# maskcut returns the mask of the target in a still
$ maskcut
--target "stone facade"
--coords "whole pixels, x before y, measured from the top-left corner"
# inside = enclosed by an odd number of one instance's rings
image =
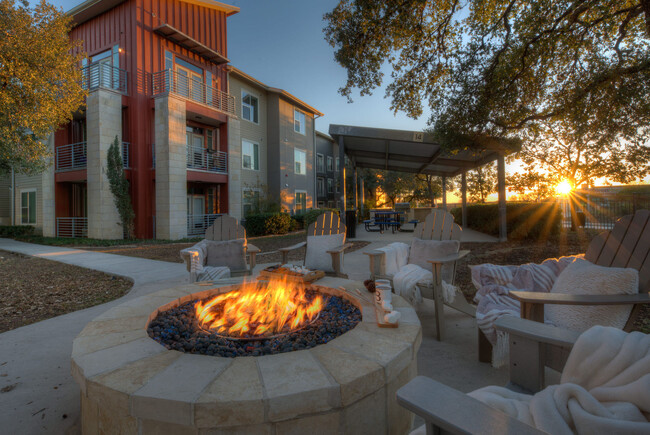
[[[42,207],[43,211],[42,232],[44,237],[56,237],[55,200],[55,187],[54,162],[51,162],[46,171],[42,175]],[[48,140],[48,149],[54,156],[54,134],[51,134]]]
[[[230,119],[228,123],[228,157],[229,177],[228,181],[229,215],[239,220],[243,219],[242,204],[242,183],[245,182],[242,167],[242,152],[240,130],[240,125],[241,121],[238,119]]]
[[[164,96],[155,99],[155,132],[156,176],[155,184],[156,198],[156,238],[176,240],[187,237],[187,174],[186,109],[186,102],[172,96]]]
[[[86,118],[87,126],[87,193],[88,215],[88,237],[102,239],[123,239],[123,230],[110,188],[107,176],[107,164],[108,148],[114,142],[116,135],[121,145],[122,125],[122,95],[114,91],[101,88],[89,93],[87,100]]]

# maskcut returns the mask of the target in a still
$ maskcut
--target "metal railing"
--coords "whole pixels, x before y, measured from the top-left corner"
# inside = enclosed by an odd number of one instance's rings
[[[56,236],[63,238],[87,238],[88,228],[88,217],[56,217]]]
[[[221,214],[187,214],[187,236],[200,236],[204,235],[208,227],[212,225],[217,217],[221,216]]]
[[[213,151],[197,146],[187,146],[187,169],[195,169],[220,173],[228,173],[228,168],[227,163],[228,157],[227,153],[222,151]]]
[[[105,63],[97,62],[82,68],[82,88],[88,90],[94,90],[100,88],[112,89],[125,94],[127,93],[127,71],[121,69]]]
[[[232,116],[236,116],[235,103],[235,97],[225,92],[207,85],[202,81],[188,77],[170,69],[159,71],[152,74],[152,81],[153,97],[167,93],[171,93],[189,100],[206,105]]]
[[[626,215],[634,214],[638,210],[645,209],[650,211],[650,197],[646,195],[633,194],[610,196],[579,192],[566,199],[560,200],[560,204],[563,218],[562,225],[566,228],[571,228],[576,224],[581,227],[600,230],[612,229],[618,219]],[[572,219],[572,210],[576,214]]]
[[[123,167],[126,168],[130,168],[130,143],[128,142],[122,142],[122,149]]]
[[[86,169],[87,165],[87,146],[86,142],[80,142],[76,143],[64,145],[56,147],[55,166],[55,170],[58,172]]]

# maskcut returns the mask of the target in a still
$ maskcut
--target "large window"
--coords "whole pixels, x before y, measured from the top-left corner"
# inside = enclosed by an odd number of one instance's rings
[[[317,154],[317,171],[321,173],[324,172],[324,156],[321,154]]]
[[[21,224],[28,224],[32,225],[36,224],[36,189],[31,189],[29,190],[21,190]]]
[[[300,191],[296,190],[295,193],[295,214],[301,214],[305,212],[306,210],[306,195],[307,195],[305,191]]]
[[[247,92],[242,90],[242,118],[254,123],[259,123],[259,99],[255,96]]]
[[[340,161],[339,157],[336,157],[335,171],[338,172],[340,169]]]
[[[244,217],[259,210],[260,196],[260,191],[252,189],[244,189],[242,197],[242,209]]]
[[[333,172],[333,158],[330,156],[328,156],[327,159],[327,170],[331,172],[332,170]]]
[[[324,196],[326,192],[325,191],[325,180],[322,178],[317,178],[317,192],[319,196]]]
[[[244,169],[259,170],[259,144],[246,140],[242,140],[242,166]]]
[[[305,135],[305,114],[302,112],[296,109],[294,109],[294,131],[301,134]]]
[[[327,189],[328,193],[333,193],[333,179],[329,178],[327,180]]]
[[[298,149],[294,149],[295,174],[306,175],[306,152]]]

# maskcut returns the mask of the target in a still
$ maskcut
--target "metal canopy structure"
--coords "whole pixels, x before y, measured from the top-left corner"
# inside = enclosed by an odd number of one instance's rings
[[[467,145],[467,149],[454,153],[446,152],[442,143],[429,133],[414,131],[385,129],[333,124],[329,128],[329,134],[339,146],[339,160],[344,163],[346,154],[354,166],[354,175],[355,209],[357,201],[357,168],[368,168],[439,176],[443,178],[443,206],[446,206],[446,196],[445,181],[446,177],[462,176],[462,226],[467,226],[466,195],[467,188],[466,172],[497,160],[500,219],[500,240],[506,240],[505,179],[505,163],[504,156],[518,150],[517,142],[487,137],[481,137],[473,139],[463,139],[463,145]],[[342,199],[341,209],[344,213],[346,207],[345,188],[345,167],[341,164],[340,178]]]
[[[229,63],[229,59],[223,56],[216,51],[208,47],[172,26],[165,23],[155,28],[153,32],[197,54],[207,60],[217,65]]]

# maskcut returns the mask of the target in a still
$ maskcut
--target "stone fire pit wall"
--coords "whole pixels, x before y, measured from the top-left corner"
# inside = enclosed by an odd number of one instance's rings
[[[147,296],[136,298],[111,309],[88,324],[73,343],[72,372],[81,389],[82,429],[83,434],[108,433],[188,433],[297,434],[340,433],[405,434],[410,428],[414,416],[396,404],[395,391],[416,375],[416,355],[421,343],[421,327],[414,310],[401,297],[393,296],[393,306],[402,313],[399,329],[378,328],[372,305],[359,297],[355,289],[361,289],[364,297],[371,298],[361,283],[326,277],[317,283],[322,291],[348,298],[361,309],[363,320],[353,329],[326,344],[309,349],[273,355],[227,358],[183,353],[167,349],[147,336],[146,327],[158,312],[193,299],[232,290],[236,285],[202,291],[205,287],[187,285],[163,290]]]

